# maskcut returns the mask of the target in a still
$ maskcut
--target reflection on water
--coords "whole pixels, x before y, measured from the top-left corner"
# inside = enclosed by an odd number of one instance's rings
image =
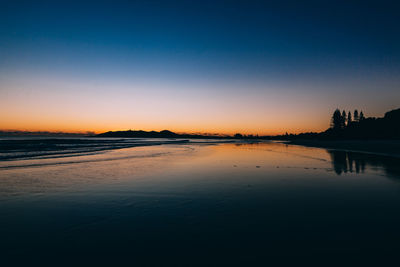
[[[204,179],[204,173],[220,174],[225,180],[237,176],[245,182],[259,176],[263,183],[273,183],[292,178],[297,182],[307,179],[315,179],[332,177],[332,175],[359,174],[368,177],[372,174],[392,178],[400,178],[400,159],[361,153],[296,146],[278,143],[246,143],[213,145],[208,143],[190,143],[153,145],[153,140],[150,145],[120,149],[114,149],[100,153],[90,154],[82,153],[78,156],[58,156],[53,158],[47,157],[37,157],[12,160],[0,161],[0,199],[6,199],[10,196],[22,196],[33,193],[61,192],[75,188],[89,188],[94,185],[116,183],[136,182],[143,179],[153,187],[163,191],[161,184],[167,182],[172,183],[175,178],[163,179],[169,174],[173,177],[176,172],[183,173],[191,181]],[[98,144],[98,139],[93,141]],[[217,178],[213,183],[218,183]]]
[[[333,150],[328,150],[331,157],[333,167],[336,174],[340,175],[343,173],[364,173],[367,167],[375,169],[380,168],[384,170],[386,175],[390,177],[399,178],[400,176],[400,163],[399,159],[393,157],[377,155],[365,153],[351,152],[347,151]]]
[[[373,263],[377,266],[390,266],[389,261],[397,258],[400,236],[400,184],[391,177],[399,177],[399,159],[350,152],[336,151],[275,143],[235,144],[218,144],[185,142],[131,147],[120,149],[109,149],[93,154],[81,153],[77,156],[57,157],[20,157],[0,162],[0,249],[3,266],[60,266],[64,261],[67,266],[85,265],[172,266],[308,266],[310,262],[317,262],[319,266],[327,266],[327,260],[334,266],[357,266]],[[92,145],[85,141],[84,147]],[[60,156],[64,151],[56,151]]]

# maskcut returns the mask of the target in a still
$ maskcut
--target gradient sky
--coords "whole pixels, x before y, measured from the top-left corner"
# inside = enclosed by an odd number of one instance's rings
[[[277,134],[286,132],[317,131],[327,129],[332,111],[337,108],[363,110],[366,116],[383,116],[384,112],[400,106],[400,5],[393,2],[338,1],[136,1],[0,1],[0,129],[64,131],[70,132],[136,129],[187,132]]]

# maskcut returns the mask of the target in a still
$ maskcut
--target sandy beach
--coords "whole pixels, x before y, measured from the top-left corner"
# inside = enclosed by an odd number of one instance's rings
[[[0,171],[0,227],[2,259],[6,266],[22,265],[47,265],[70,266],[79,260],[79,265],[116,265],[128,262],[138,266],[172,266],[241,265],[295,265],[298,261],[316,264],[329,258],[331,264],[350,263],[381,263],[397,257],[396,243],[400,237],[400,217],[396,211],[400,209],[399,159],[389,160],[385,157],[272,142],[256,143],[163,143],[159,145],[137,146],[121,148],[108,143],[113,149],[103,150],[87,154],[88,142],[78,141],[76,150],[83,151],[80,155],[53,158],[40,156],[2,161]],[[104,146],[103,142],[93,140],[93,146]],[[75,148],[65,145],[67,153]]]

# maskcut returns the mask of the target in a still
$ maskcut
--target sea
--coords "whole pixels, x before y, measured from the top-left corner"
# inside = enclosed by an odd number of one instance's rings
[[[0,143],[0,266],[397,266],[400,245],[400,158],[351,151],[305,147],[277,141],[188,139],[92,138],[2,137]]]

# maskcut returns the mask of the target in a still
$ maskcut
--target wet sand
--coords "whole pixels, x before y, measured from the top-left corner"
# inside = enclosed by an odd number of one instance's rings
[[[400,158],[400,140],[335,140],[331,141],[315,140],[292,140],[285,143],[310,147],[314,147],[340,150],[356,152],[361,152],[373,154],[380,155],[395,157]]]
[[[378,156],[373,157],[346,152],[267,142],[255,144],[238,143],[232,144],[168,144],[108,150],[96,154],[59,158],[37,158],[3,161],[0,170],[0,250],[4,266],[242,266],[357,266],[363,265],[388,266],[398,260],[398,248],[400,217],[400,161]]]

